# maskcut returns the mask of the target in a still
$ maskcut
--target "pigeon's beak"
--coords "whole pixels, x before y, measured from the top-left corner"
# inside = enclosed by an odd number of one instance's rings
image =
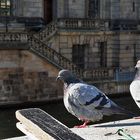
[[[59,75],[56,79],[56,81],[61,80],[62,80],[62,77],[60,76]]]
[[[59,75],[56,79],[56,81],[58,81],[60,77]]]

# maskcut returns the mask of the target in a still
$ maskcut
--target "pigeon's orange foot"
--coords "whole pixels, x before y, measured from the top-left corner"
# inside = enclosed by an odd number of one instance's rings
[[[89,121],[85,121],[83,125],[78,126],[74,126],[74,128],[84,128],[88,126],[86,125],[90,122]]]
[[[74,126],[74,128],[84,128],[88,126],[86,125],[80,125],[78,126]]]

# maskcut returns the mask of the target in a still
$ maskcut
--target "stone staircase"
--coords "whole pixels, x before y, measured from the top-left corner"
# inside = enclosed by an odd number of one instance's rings
[[[85,20],[73,20],[60,19],[58,20],[53,21],[49,24],[48,24],[44,30],[39,32],[40,33],[31,33],[27,32],[21,33],[15,32],[17,33],[1,33],[0,38],[0,39],[5,40],[6,37],[6,41],[14,41],[19,40],[17,41],[22,42],[23,40],[29,44],[29,50],[42,57],[48,61],[59,69],[68,69],[70,70],[77,75],[81,77],[86,77],[86,78],[90,75],[91,78],[91,73],[95,73],[92,71],[86,71],[82,69],[77,66],[70,60],[65,57],[47,45],[48,40],[56,33],[59,27],[64,28],[75,28],[75,26],[80,29],[85,27]],[[91,27],[89,28],[94,29],[95,27],[94,21],[88,21],[88,25],[86,20],[86,27]]]
[[[9,33],[3,32],[5,33],[0,33],[0,49],[28,49],[39,56],[45,59],[55,66],[59,69],[68,69],[72,71],[77,75],[81,77],[82,77],[83,73],[83,70],[78,67],[70,61],[70,60],[63,56],[59,53],[53,49],[49,47],[48,47],[47,43],[42,42],[40,38],[39,40],[36,35],[28,33],[19,33],[7,32]],[[44,30],[41,34],[40,32],[39,35],[42,39],[42,40],[46,38],[45,36],[46,32]],[[48,36],[53,34],[50,34],[55,32],[52,32],[48,35],[47,33],[47,37]],[[53,29],[52,31],[54,31]]]
[[[40,33],[32,34],[28,35],[29,42],[30,46],[30,50],[33,52],[46,59],[51,63],[60,69],[68,69],[75,73],[81,77],[85,77],[83,76],[86,75],[87,72],[81,69],[77,66],[71,61],[53,49],[51,48],[47,45],[49,40],[52,36],[57,33],[58,29],[64,29],[64,30],[68,28],[84,30],[87,29],[97,30],[99,25],[101,29],[102,25],[104,30],[105,28],[105,21],[103,21],[103,23],[100,21],[89,20],[79,19],[57,19],[48,24],[44,30],[39,32]]]
[[[36,34],[34,34],[34,37],[38,39],[43,42],[47,42],[57,31],[57,20],[53,21],[47,25],[45,29]]]
[[[46,44],[38,39],[34,36],[30,34],[28,36],[28,40],[30,51],[31,51],[40,56],[44,58],[52,64],[56,66],[59,69],[68,69],[72,71],[77,75],[81,77],[83,74],[83,70],[78,67],[68,59],[67,58],[63,56],[59,53],[53,49],[48,47],[47,44]]]
[[[77,75],[81,77],[83,77],[83,70],[81,69],[77,66],[71,61],[53,49],[49,47],[48,47],[47,43],[50,38],[57,32],[57,20],[55,20],[48,24],[44,30],[39,32],[40,33],[34,34],[28,34],[28,42],[30,46],[30,50],[40,56],[44,58],[52,64],[56,66],[57,68],[62,69],[68,69],[70,70]]]

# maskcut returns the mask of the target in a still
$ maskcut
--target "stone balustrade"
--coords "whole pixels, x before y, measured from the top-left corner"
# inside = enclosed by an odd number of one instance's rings
[[[80,29],[87,29],[98,30],[96,29],[100,30],[98,29],[103,30],[107,30],[108,28],[108,21],[102,20],[86,19],[58,19],[58,27],[61,28],[65,28]]]
[[[1,42],[8,41],[13,42],[14,41],[27,42],[28,40],[27,33],[0,33],[0,40]]]
[[[37,34],[35,34],[35,38],[36,36],[39,40],[44,41],[45,41],[53,35],[57,30],[57,21],[53,21],[47,25],[45,29]]]
[[[92,70],[85,70],[84,73],[84,78],[88,80],[90,79],[99,81],[102,80],[109,80],[114,79],[115,74],[114,69],[115,68],[96,68]]]

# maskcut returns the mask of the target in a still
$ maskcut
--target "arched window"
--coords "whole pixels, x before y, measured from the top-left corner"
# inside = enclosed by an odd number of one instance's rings
[[[5,16],[10,15],[10,10],[11,12],[10,6],[11,8],[11,4],[10,0],[0,0],[0,16]]]

